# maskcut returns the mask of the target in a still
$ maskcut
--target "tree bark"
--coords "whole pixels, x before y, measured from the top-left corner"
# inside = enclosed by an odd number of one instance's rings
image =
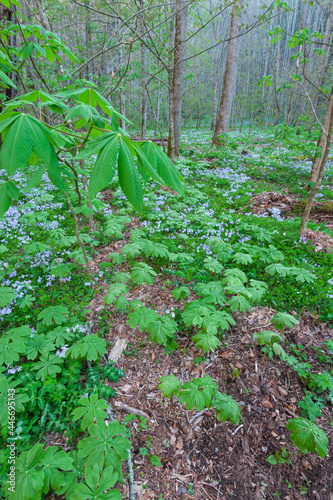
[[[315,180],[315,184],[312,189],[309,195],[303,214],[300,229],[300,236],[304,233],[315,197],[320,186],[324,173],[332,142],[333,130],[333,89],[332,87],[329,103],[325,117],[324,124],[325,133],[323,130],[319,143],[322,139],[322,145],[320,146],[321,152],[321,156],[314,160],[313,166],[317,165],[317,175]]]
[[[330,98],[324,119],[323,124],[323,128],[326,133],[322,132],[317,144],[317,149],[320,154],[320,156],[317,154],[313,162],[310,175],[309,182],[311,183],[316,182],[321,166],[323,156],[327,146],[328,140],[328,132],[333,112],[333,86],[330,97]]]
[[[141,80],[142,84],[142,106],[141,113],[142,111],[141,132],[141,139],[144,140],[146,139],[147,116],[147,100],[146,77],[146,49],[143,43],[141,43],[141,62],[142,76]]]
[[[228,133],[234,89],[236,81],[238,58],[239,54],[240,40],[239,36],[241,29],[241,13],[240,11],[242,0],[237,0],[233,5],[230,29],[230,40],[228,46],[227,59],[222,93],[215,131],[214,132],[212,145],[215,146],[221,143],[219,136]]]
[[[322,56],[319,56],[317,60],[318,65],[315,70],[318,74],[317,79],[315,83],[315,87],[318,88],[323,86],[325,77],[327,74],[332,48],[325,45],[321,46],[325,50],[324,63],[324,68],[322,68]],[[324,34],[322,41],[325,44],[329,44],[332,35],[333,13],[333,0],[330,0],[329,6],[329,10],[326,22]],[[318,105],[320,100],[318,91],[317,90],[314,106],[317,113]]]
[[[174,45],[174,59],[172,83],[173,120],[174,146],[174,153],[175,157],[179,156],[181,120],[182,100],[184,87],[185,57],[186,45],[187,21],[188,6],[186,0],[177,0],[176,9]]]

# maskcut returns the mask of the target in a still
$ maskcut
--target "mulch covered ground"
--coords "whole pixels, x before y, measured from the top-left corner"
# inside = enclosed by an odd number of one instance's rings
[[[263,309],[256,308],[236,316],[237,324],[226,334],[222,348],[209,356],[197,366],[192,361],[202,354],[182,332],[177,340],[180,349],[167,355],[164,348],[149,341],[147,334],[127,326],[127,317],[109,308],[111,319],[108,340],[114,344],[120,339],[126,340],[127,348],[115,365],[125,370],[126,376],[113,385],[117,393],[112,401],[115,416],[120,420],[128,413],[145,416],[148,420],[149,428],[139,431],[139,419],[131,422],[136,499],[172,499],[237,499],[241,500],[282,498],[286,500],[303,499],[333,500],[333,434],[330,422],[333,416],[327,408],[323,409],[321,418],[315,422],[326,431],[330,441],[329,456],[324,460],[313,453],[299,456],[285,427],[289,418],[300,416],[297,402],[304,398],[302,383],[297,375],[281,360],[268,358],[261,364],[263,355],[252,336],[255,331],[272,329],[268,322],[275,312],[267,307]],[[243,418],[238,426],[217,422],[214,409],[201,412],[187,410],[174,399],[163,398],[158,388],[158,378],[171,372],[184,382],[208,374],[217,382],[220,391],[233,396],[241,405]],[[319,347],[333,336],[333,331],[310,315],[304,315],[300,324],[293,330],[286,330],[285,337],[294,344],[302,344],[311,364],[314,352],[310,346]],[[128,295],[129,299],[139,298],[145,305],[162,313],[173,307],[182,308],[185,301],[176,302],[171,293],[172,287],[164,287],[165,276],[158,276],[153,286],[142,285]],[[271,465],[264,460],[284,446],[290,453],[291,464]],[[139,448],[146,445],[151,436],[151,451],[161,459],[163,467],[153,467],[148,458],[140,455]],[[103,292],[89,306],[93,320],[103,304]],[[123,489],[123,498],[129,496],[129,485],[125,482]],[[233,368],[238,368],[240,376],[236,379],[232,376]]]

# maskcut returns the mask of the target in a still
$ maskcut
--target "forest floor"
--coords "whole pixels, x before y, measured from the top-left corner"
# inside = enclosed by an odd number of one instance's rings
[[[307,498],[325,500],[333,500],[332,407],[325,407],[316,423],[331,437],[328,457],[324,460],[313,454],[300,456],[288,438],[285,426],[289,418],[301,415],[297,403],[304,395],[304,383],[283,361],[266,358],[264,362],[261,350],[253,338],[253,332],[271,327],[270,320],[277,310],[266,307],[254,307],[249,311],[235,315],[236,323],[224,338],[223,347],[217,352],[200,358],[201,351],[193,346],[185,333],[177,338],[178,350],[167,354],[164,347],[146,341],[146,335],[128,325],[126,316],[114,312],[108,338],[113,345],[122,339],[127,348],[115,365],[125,370],[126,376],[113,387],[118,391],[114,403],[115,413],[120,421],[127,412],[147,419],[148,429],[141,429],[136,420],[132,421],[134,474],[137,498],[143,500],[162,498],[167,499],[258,499],[281,498],[288,500]],[[232,395],[242,406],[242,420],[239,426],[219,423],[213,410],[189,411],[175,401],[163,398],[157,388],[159,377],[171,373],[185,382],[199,376],[210,375],[218,384],[220,391]],[[293,219],[300,215],[299,207],[300,197],[293,184],[289,190],[281,177],[278,181],[272,174],[277,173],[269,165],[267,170],[271,175],[260,179],[253,175],[254,195],[248,205],[252,213],[269,215],[271,209],[277,208],[282,216]],[[318,361],[318,353],[325,349],[325,342],[333,339],[333,329],[326,323],[318,323],[318,314],[301,310],[299,326],[284,331],[288,343],[298,346],[300,358],[314,364],[317,371],[331,367],[332,359],[327,363]],[[126,296],[130,300],[138,299],[146,306],[163,314],[167,310],[182,309],[186,303],[198,297],[192,295],[182,301],[176,301],[171,293],[176,286],[171,278],[160,272],[153,285],[142,285]],[[330,252],[333,247],[333,240],[330,233],[308,229],[307,236],[315,252]],[[244,147],[241,140],[236,142],[241,157],[258,162],[258,153],[263,147],[246,142]],[[333,206],[327,211],[312,212],[311,220],[331,230],[333,215]],[[163,469],[150,465],[148,458],[140,454],[139,449],[147,445],[147,440],[153,453],[160,457]],[[265,460],[283,448],[287,449],[288,463],[272,465]],[[122,246],[129,243],[129,233],[125,233],[122,242],[107,248],[107,252],[120,252]],[[103,305],[103,293],[89,304],[90,310]],[[212,171],[217,167],[214,158],[202,159]],[[127,484],[123,495],[129,496],[129,488]],[[234,378],[233,371],[236,367],[240,374]],[[276,150],[274,143],[268,142],[269,147]]]
[[[50,278],[56,261],[41,260],[42,248],[38,247],[34,262],[42,262],[38,281],[33,265],[28,273],[29,287],[20,289],[27,295],[31,284],[35,286],[38,307],[17,308],[2,313],[9,326],[35,321],[40,310],[47,304],[61,302],[74,314],[82,314],[92,326],[91,333],[102,335],[109,345],[104,361],[113,360],[115,366],[124,370],[125,376],[110,384],[116,392],[110,400],[115,418],[126,422],[131,434],[136,500],[210,500],[333,499],[333,385],[332,380],[333,300],[333,167],[329,163],[305,239],[298,236],[300,208],[306,195],[305,188],[311,164],[311,140],[301,150],[296,137],[286,139],[263,133],[251,138],[247,134],[231,133],[227,147],[211,150],[209,143],[210,132],[190,131],[184,135],[179,166],[185,181],[187,196],[183,199],[166,189],[149,182],[145,189],[145,209],[139,218],[124,199],[116,180],[103,195],[103,200],[112,211],[118,225],[113,237],[103,235],[103,214],[97,214],[96,244],[88,243],[95,280],[94,286],[82,281],[78,272],[73,273],[72,280]],[[214,252],[213,238],[221,238],[226,246],[221,261],[225,269],[240,269],[251,280],[264,281],[267,285],[266,294],[243,311],[232,312],[235,323],[219,334],[220,346],[214,351],[202,352],[191,338],[198,330],[196,326],[186,327],[182,318],[183,307],[200,296],[196,284],[218,282],[223,277]],[[189,411],[173,397],[167,399],[158,388],[160,377],[174,374],[183,383],[208,374],[216,383],[219,391],[233,397],[241,407],[241,419],[238,425],[217,420],[214,408]],[[324,430],[329,440],[328,454],[324,460],[315,453],[301,454],[291,441],[286,425],[289,419],[301,416],[309,418],[314,404],[317,412],[316,424]],[[178,329],[173,339],[165,345],[150,341],[147,334],[130,325],[128,304],[137,301],[160,316],[177,321]],[[282,331],[284,350],[307,368],[309,376],[301,375],[270,349],[266,357],[252,334],[265,330],[278,332],[270,320],[278,312],[288,312],[300,322]],[[131,284],[123,294],[125,302],[106,305],[104,300],[110,284],[129,282],[131,269],[136,260],[149,264],[156,274],[153,284]],[[48,222],[58,220],[58,227],[73,231],[59,200],[50,193],[31,212],[49,214]],[[49,431],[41,439],[48,444],[62,444],[66,450],[71,448],[66,433]],[[53,229],[43,221],[33,240],[52,242]],[[155,244],[149,250],[135,254],[135,243],[140,237]],[[130,485],[124,464],[124,485],[117,485],[124,499],[130,496]],[[269,270],[279,259],[291,271],[286,275]],[[61,249],[51,258],[68,260],[74,256]],[[313,380],[322,374],[327,374],[328,385],[316,386]],[[277,453],[283,463],[271,464],[266,458]],[[11,234],[8,225],[7,240],[18,238],[15,223]],[[154,466],[148,458],[152,454],[160,458],[161,466]],[[13,286],[19,275],[10,275],[5,284]],[[299,403],[310,396],[310,404],[302,409]],[[188,292],[178,296],[172,292],[188,287]],[[31,220],[27,221],[23,231],[31,230]]]

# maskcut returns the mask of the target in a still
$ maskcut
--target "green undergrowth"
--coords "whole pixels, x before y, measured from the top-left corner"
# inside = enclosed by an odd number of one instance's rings
[[[2,336],[0,340],[1,436],[3,446],[0,475],[5,480],[11,455],[10,443],[16,444],[18,490],[16,495],[9,493],[9,498],[27,500],[45,498],[49,491],[73,500],[82,499],[88,487],[99,498],[101,483],[107,490],[122,480],[121,461],[128,459],[130,432],[112,418],[113,383],[125,374],[108,362],[107,353],[112,346],[106,339],[114,311],[125,316],[128,325],[145,333],[148,341],[156,343],[170,353],[178,348],[179,337],[186,335],[202,357],[227,345],[230,330],[235,324],[235,314],[267,305],[274,310],[269,331],[254,333],[253,339],[261,346],[264,362],[280,360],[296,373],[304,385],[304,398],[299,403],[301,417],[289,420],[292,441],[304,453],[315,451],[324,458],[327,453],[327,437],[315,422],[323,407],[333,402],[332,340],[315,350],[310,364],[302,345],[292,343],[286,332],[292,332],[301,313],[310,310],[328,322],[333,320],[333,254],[314,251],[313,245],[298,237],[299,219],[285,219],[277,212],[258,217],[251,214],[249,203],[253,195],[272,186],[283,186],[300,195],[308,177],[306,158],[313,154],[314,136],[274,130],[249,138],[244,134],[233,134],[224,148],[211,149],[207,134],[189,133],[182,142],[182,155],[177,164],[185,182],[185,196],[171,194],[150,180],[144,185],[144,208],[139,215],[140,227],[129,230],[130,217],[138,215],[124,197],[117,177],[107,186],[112,192],[111,202],[104,203],[101,196],[95,200],[92,208],[94,228],[88,226],[88,212],[80,209],[75,191],[68,194],[80,220],[80,235],[90,260],[94,259],[93,282],[89,280],[85,271],[83,254],[76,240],[73,220],[62,195],[44,179],[42,188],[24,191],[0,223],[0,313]],[[242,418],[240,405],[230,395],[219,392],[218,383],[207,375],[184,382],[171,375],[160,377],[159,387],[164,397],[173,397],[188,410],[214,408],[215,419],[237,425]],[[130,292],[143,285],[151,286],[161,277],[164,286],[178,304],[160,314],[147,304],[130,299]],[[97,294],[103,294],[104,306],[91,324],[86,319],[90,304]],[[42,445],[57,432],[69,446],[70,452]],[[121,249],[108,253],[102,260],[97,257],[111,242],[125,240]],[[329,166],[321,195],[325,199],[331,172]],[[300,153],[299,139],[306,141],[306,152]],[[14,425],[7,409],[16,409]],[[153,466],[162,466],[157,456],[150,461]],[[91,166],[88,159],[85,164],[88,174]],[[10,402],[15,391],[15,406]],[[112,498],[120,498],[116,489]]]

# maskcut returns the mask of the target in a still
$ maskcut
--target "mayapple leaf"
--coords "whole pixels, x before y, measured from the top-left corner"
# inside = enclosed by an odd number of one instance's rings
[[[304,453],[317,451],[318,455],[323,458],[328,454],[328,439],[324,431],[311,421],[301,417],[296,417],[288,421],[286,428],[292,432],[290,438],[297,447]]]
[[[85,430],[88,426],[93,424],[95,418],[97,423],[102,422],[107,416],[105,411],[108,406],[105,400],[99,399],[97,394],[90,394],[89,399],[86,397],[81,398],[80,402],[82,406],[75,408],[72,412],[74,422],[82,418],[81,429]]]
[[[229,419],[231,424],[232,423],[238,424],[241,417],[240,407],[236,401],[232,397],[227,395],[223,393],[218,392],[215,397],[212,404],[216,408],[217,414],[217,419],[223,422]]]
[[[84,337],[77,342],[72,345],[66,352],[66,357],[70,355],[74,359],[86,357],[88,361],[95,361],[100,357],[105,355],[106,351],[106,341],[95,334],[89,334]]]
[[[182,384],[173,374],[169,374],[171,375],[160,377],[159,380],[160,383],[157,389],[162,390],[162,395],[169,398],[173,395],[177,396],[179,392],[179,390],[182,385]]]
[[[12,302],[16,297],[16,295],[15,290],[9,287],[0,287],[0,308],[3,308]],[[1,196],[1,191],[0,194]]]

